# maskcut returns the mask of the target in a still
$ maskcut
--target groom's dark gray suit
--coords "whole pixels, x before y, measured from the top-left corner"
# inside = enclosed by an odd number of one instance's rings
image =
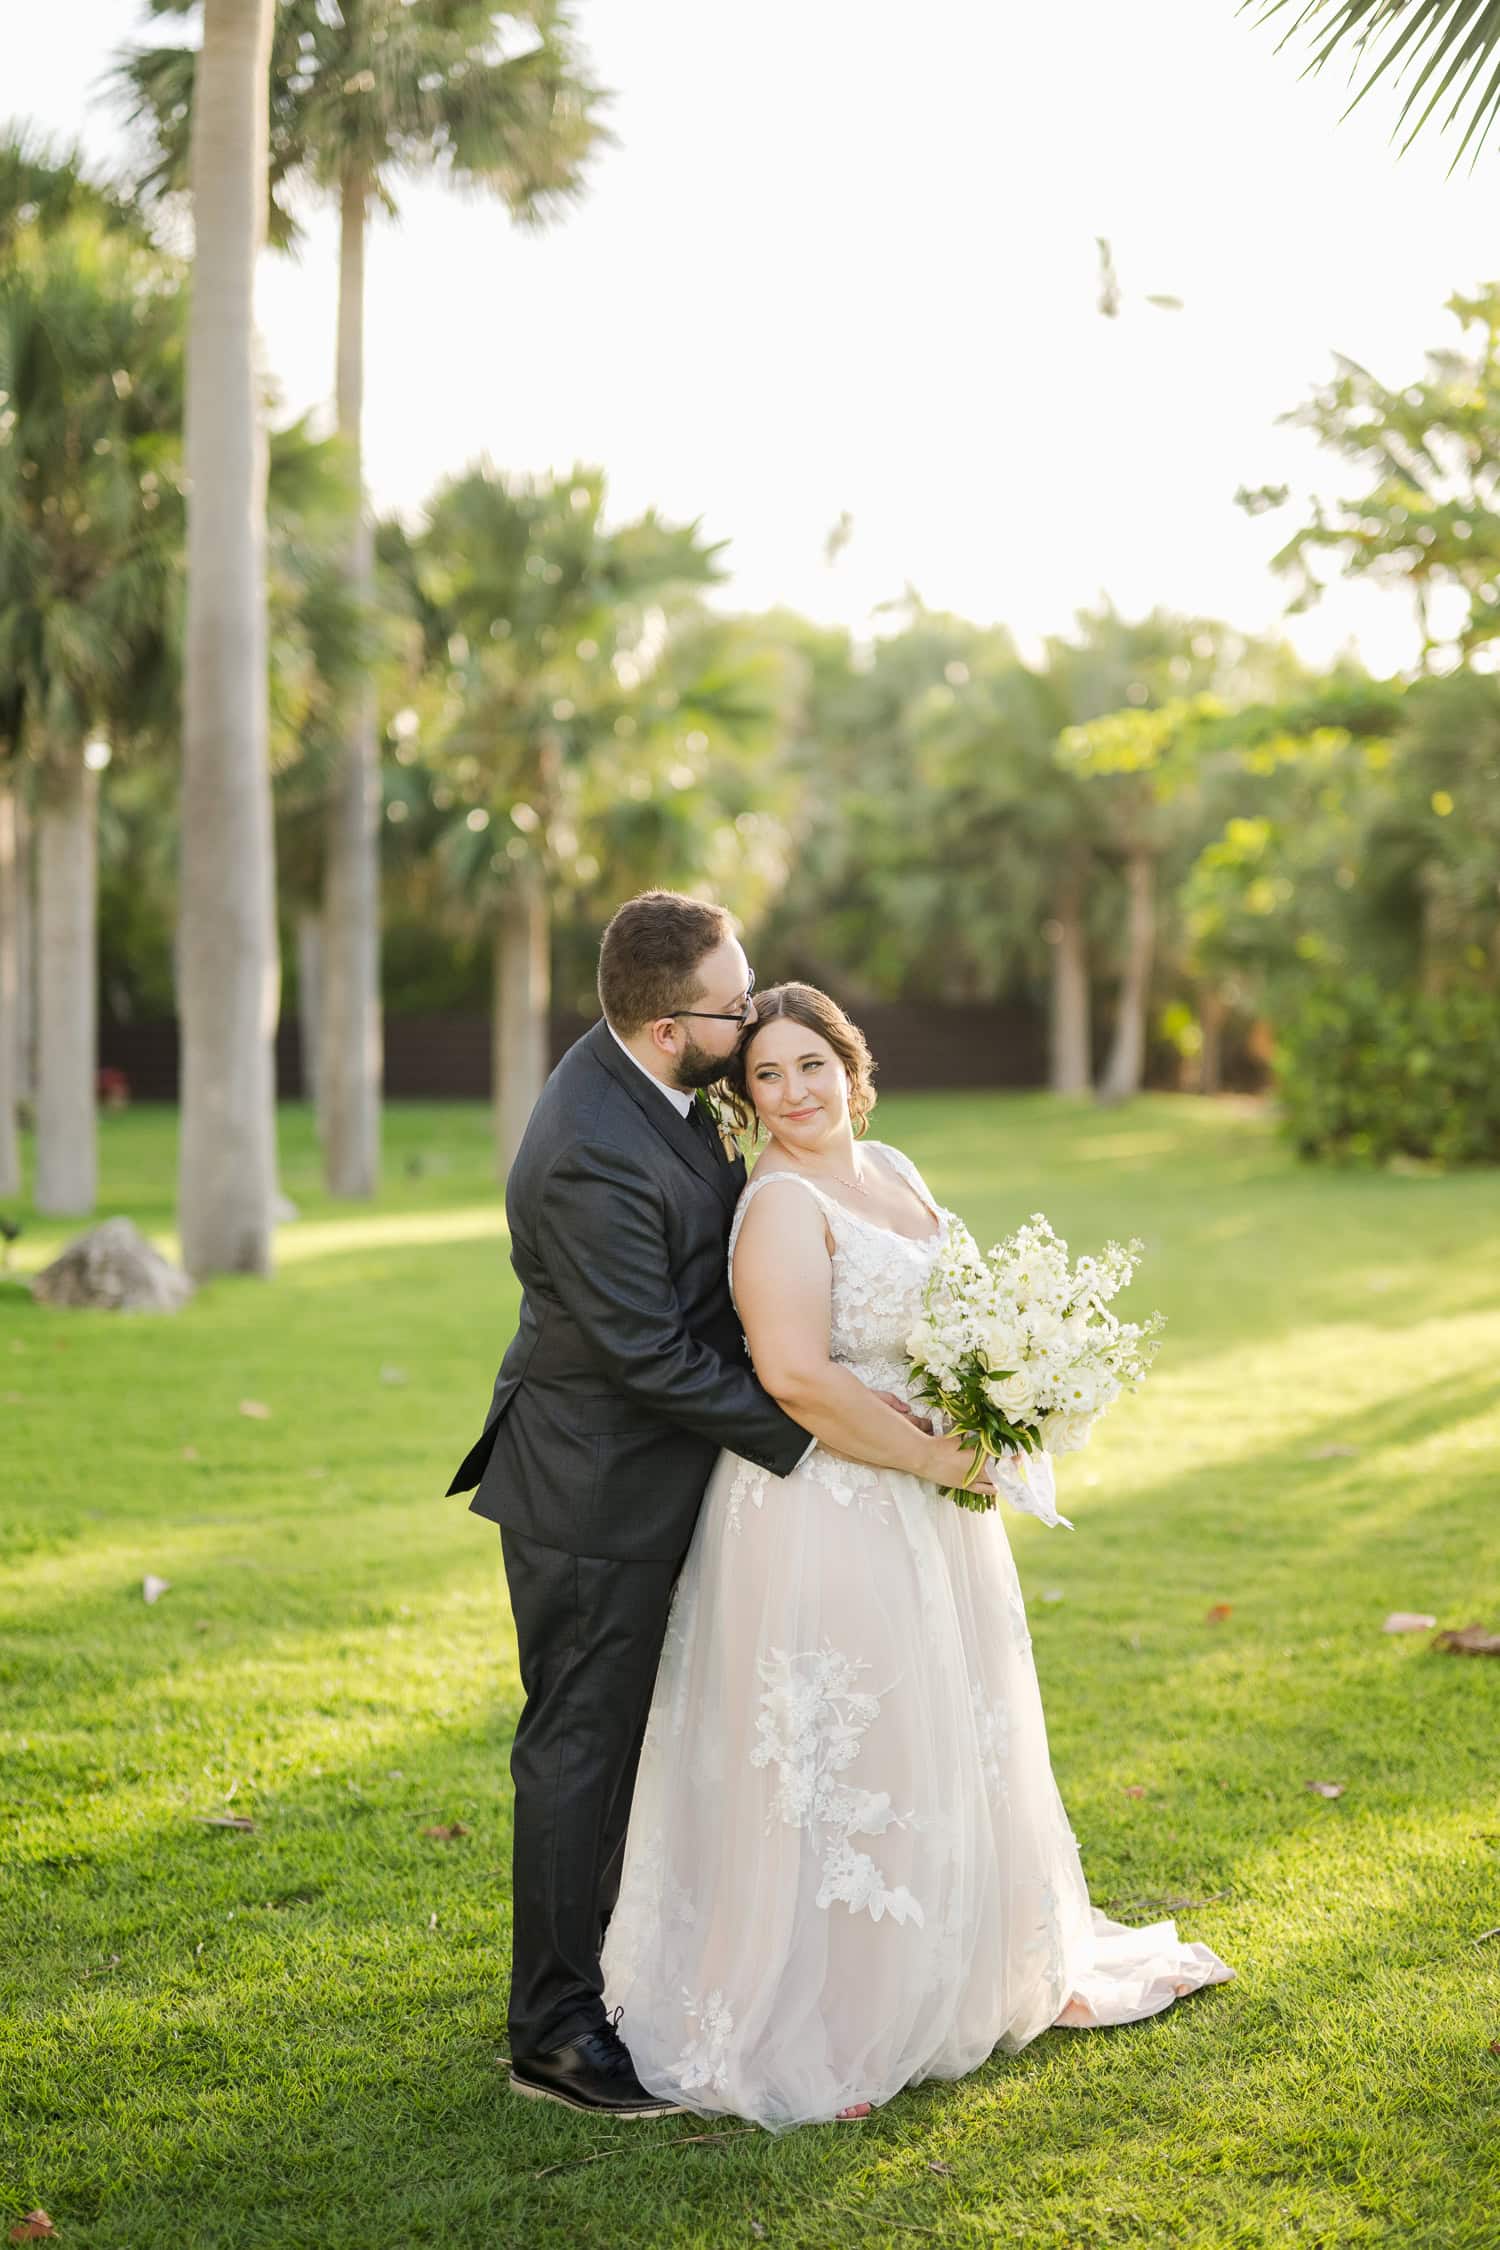
[[[515,1799],[511,2053],[541,2054],[604,2022],[599,1945],[617,1890],[630,1797],[671,1594],[718,1450],[725,1447],[783,1476],[804,1456],[810,1440],[756,1382],[727,1286],[726,1241],[745,1166],[726,1158],[706,1118],[684,1118],[601,1022],[566,1054],[547,1082],[526,1130],[505,1189],[513,1264],[523,1286],[519,1329],[500,1366],[485,1427],[448,1489],[476,1490],[471,1509],[499,1523],[526,1700],[511,1754]]]

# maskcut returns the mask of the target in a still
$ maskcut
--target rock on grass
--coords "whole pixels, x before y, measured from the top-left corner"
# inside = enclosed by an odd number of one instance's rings
[[[193,1285],[188,1276],[160,1255],[128,1219],[118,1216],[102,1223],[73,1241],[32,1280],[31,1293],[38,1302],[58,1307],[175,1313],[192,1293]]]

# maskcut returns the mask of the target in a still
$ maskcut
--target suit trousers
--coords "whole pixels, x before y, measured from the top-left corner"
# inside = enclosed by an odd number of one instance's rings
[[[514,1791],[512,1965],[508,2022],[511,2056],[519,2060],[544,2053],[604,2024],[600,1946],[618,1893],[632,1792],[679,1563],[579,1556],[550,1547],[501,1526],[502,1551],[516,1631],[525,1701],[510,1757]]]

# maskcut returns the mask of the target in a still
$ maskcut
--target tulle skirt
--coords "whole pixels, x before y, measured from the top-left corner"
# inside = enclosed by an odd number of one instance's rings
[[[1084,2027],[1135,2021],[1232,1972],[1206,1945],[1181,1942],[1170,1920],[1131,1930],[1090,1907],[1077,1847],[1053,1779],[1024,1606],[1001,1515],[966,1512],[914,1478],[853,1464],[820,1448],[785,1481],[728,1454],[717,1463],[675,1596],[631,1813],[621,1891],[604,1950],[606,2004],[623,2007],[622,2033],[645,2085],[705,2113],[732,2113],[774,2128],[827,2118],[857,2102],[881,2103],[916,2080],[964,2076],[998,2048],[1015,2052],[1053,2023]]]

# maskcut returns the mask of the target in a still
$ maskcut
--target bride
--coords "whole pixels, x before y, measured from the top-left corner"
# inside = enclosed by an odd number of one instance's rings
[[[1170,1920],[1132,1930],[1091,1909],[1075,1841],[1053,1779],[1025,1611],[1001,1517],[964,1510],[909,1473],[866,1466],[820,1446],[785,1480],[725,1453],[714,1470],[675,1594],[635,1791],[620,1892],[603,1950],[605,1989],[644,2085],[701,2112],[730,2112],[772,2127],[861,2115],[918,2079],[958,2077],[1058,2023],[1082,2027],[1134,2021],[1233,1973],[1206,1945],[1181,1942]],[[858,1389],[910,1394],[904,1345],[948,1219],[902,1152],[862,1138],[873,1101],[869,1049],[838,1006],[811,986],[787,983],[758,999],[727,1080],[744,1116],[769,1136],[741,1198],[730,1239],[730,1282],[758,1377],[789,1412],[847,1405]]]

